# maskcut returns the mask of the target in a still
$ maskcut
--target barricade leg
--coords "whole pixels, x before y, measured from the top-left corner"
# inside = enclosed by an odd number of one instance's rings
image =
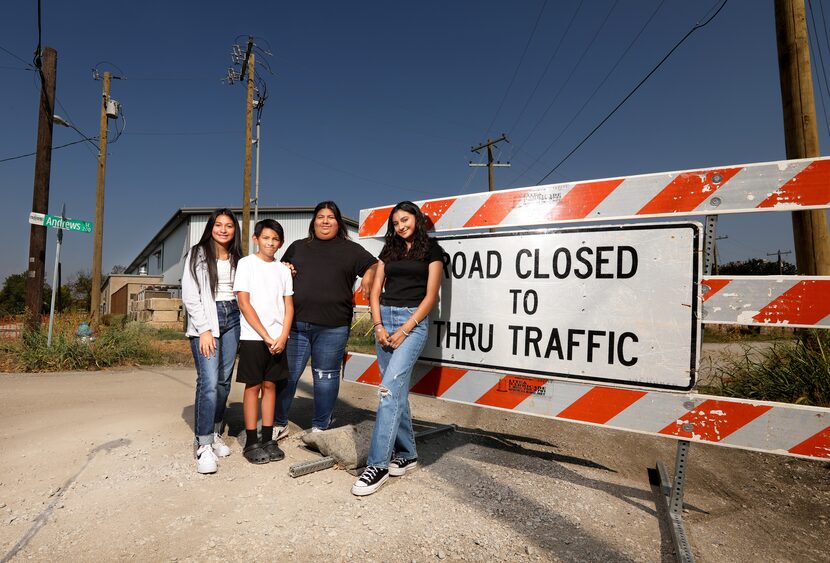
[[[661,461],[657,461],[657,470],[659,474],[661,491],[661,496],[664,500],[668,511],[669,525],[677,561],[684,563],[694,563],[694,558],[689,543],[682,517],[685,476],[687,460],[691,442],[684,440],[678,440],[674,479],[673,483],[669,478],[665,466]]]

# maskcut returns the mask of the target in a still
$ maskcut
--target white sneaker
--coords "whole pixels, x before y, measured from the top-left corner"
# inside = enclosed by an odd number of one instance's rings
[[[231,451],[228,445],[225,443],[220,434],[214,432],[214,440],[212,445],[213,450],[217,457],[226,457],[230,455]]]
[[[289,435],[289,429],[287,425],[285,426],[274,426],[273,433],[273,439],[276,441],[282,440]]]
[[[201,474],[207,474],[214,473],[218,470],[217,458],[210,444],[206,444],[199,447],[196,454],[197,460],[197,472]]]
[[[323,429],[316,427],[312,427],[311,432],[313,433],[324,432],[324,429]]]

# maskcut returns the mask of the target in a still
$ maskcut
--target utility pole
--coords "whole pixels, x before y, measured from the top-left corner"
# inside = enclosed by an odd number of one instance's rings
[[[782,255],[791,254],[791,251],[787,251],[783,252],[779,249],[776,253],[767,253],[767,256],[775,256],[777,253],[777,260],[779,275],[783,275],[783,266]]]
[[[107,133],[108,119],[108,103],[110,99],[110,89],[111,73],[107,71],[103,73],[103,90],[100,119],[100,132],[96,192],[96,209],[94,227],[94,239],[91,287],[91,300],[90,304],[91,324],[93,330],[97,329],[100,318],[100,310],[103,231],[104,223],[104,197],[106,162]]]
[[[253,51],[253,38],[249,37],[239,80],[244,80],[247,71],[246,122],[245,154],[243,178],[242,232],[242,246],[244,254],[248,254],[250,244],[250,220],[251,186],[252,146],[254,80],[255,72],[255,55]]]
[[[43,49],[40,72],[42,84],[40,97],[33,193],[32,212],[48,214],[54,106],[56,83],[56,69],[57,53],[55,49],[47,47]],[[38,330],[40,323],[40,317],[43,300],[43,285],[45,265],[46,226],[32,225],[30,229],[30,239],[28,265],[26,280],[26,306],[27,312],[26,327],[31,330]]]
[[[775,12],[777,47],[785,133],[786,157],[790,159],[814,157],[820,156],[808,38],[804,0],[775,0]],[[792,217],[796,262],[799,273],[803,275],[830,275],[830,239],[826,211],[822,209],[792,212]]]
[[[480,167],[487,166],[488,170],[488,189],[490,192],[494,191],[494,167],[511,167],[510,163],[493,162],[492,147],[502,141],[510,143],[505,134],[502,134],[502,136],[495,140],[488,139],[488,140],[477,147],[471,147],[471,151],[480,154],[480,150],[486,147],[487,151],[488,160],[487,164],[474,163],[471,161],[468,163],[469,167]]]

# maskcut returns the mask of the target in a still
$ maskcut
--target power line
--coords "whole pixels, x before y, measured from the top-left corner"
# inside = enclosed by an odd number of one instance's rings
[[[543,71],[530,94],[526,100],[518,116],[511,127],[507,130],[512,134],[518,124],[547,73],[552,63],[559,51],[563,43],[571,28],[573,23],[583,4],[583,0],[581,0],[568,23],[553,52],[549,58]],[[510,152],[512,156],[513,151]]]
[[[535,159],[532,165],[524,170],[521,174],[513,179],[514,184],[529,171],[531,167],[544,157],[553,146],[571,126],[610,77],[634,45],[657,14],[666,0],[661,0],[655,9],[631,41],[599,84],[595,88],[589,97],[588,96],[579,109],[565,126],[561,129],[559,133]]]
[[[808,0],[808,4],[813,31],[816,41],[814,46],[810,43],[810,47],[813,54],[813,59],[815,59],[815,52],[818,52],[819,60],[820,64],[819,69],[824,86],[824,92],[830,98],[830,86],[828,86],[827,73],[823,59],[821,43],[820,41],[811,0]],[[827,100],[824,95],[819,95],[819,100],[821,104],[823,114],[826,128],[830,135],[830,121],[828,121],[827,107]],[[819,82],[819,93],[821,94],[821,82]]]
[[[594,44],[607,23],[609,18],[619,1],[615,0],[606,14],[601,24],[597,29],[590,41],[583,51],[576,63],[572,68],[569,74],[565,80],[560,86],[556,93],[540,117],[536,121],[535,125],[519,146],[524,146],[541,124],[548,113],[552,108],[561,94],[569,83],[582,61]]]
[[[546,7],[548,0],[545,0],[537,16],[532,30],[529,36],[512,76],[499,105],[484,135],[486,137],[492,128],[501,110],[514,83],[519,70],[523,62],[533,38],[534,37],[543,13]]]
[[[34,152],[33,153],[29,153],[8,158],[0,159],[0,163],[14,160],[36,155],[38,153]],[[52,151],[62,148],[77,144],[86,142],[86,139],[82,139],[80,140],[61,145],[52,147]]]
[[[19,61],[26,65],[31,69],[32,65],[31,62],[25,60],[9,50],[1,46],[0,45],[0,50],[1,50]]]
[[[707,19],[696,23],[669,51],[657,64],[614,108],[606,117],[602,119],[598,125],[584,138],[542,178],[535,185],[540,184],[555,171],[569,158],[624,105],[627,100],[647,81],[662,65],[686,40],[690,36],[696,31],[706,26],[718,15],[728,2],[728,0],[722,0],[720,7]]]

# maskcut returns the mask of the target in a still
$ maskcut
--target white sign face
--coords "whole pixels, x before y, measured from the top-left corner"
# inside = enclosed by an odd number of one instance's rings
[[[700,225],[696,223],[666,223],[658,225],[635,225],[436,237],[445,252],[440,304],[430,317],[429,337],[421,359],[448,365],[648,387],[685,390],[693,388],[699,353],[698,285]]]

